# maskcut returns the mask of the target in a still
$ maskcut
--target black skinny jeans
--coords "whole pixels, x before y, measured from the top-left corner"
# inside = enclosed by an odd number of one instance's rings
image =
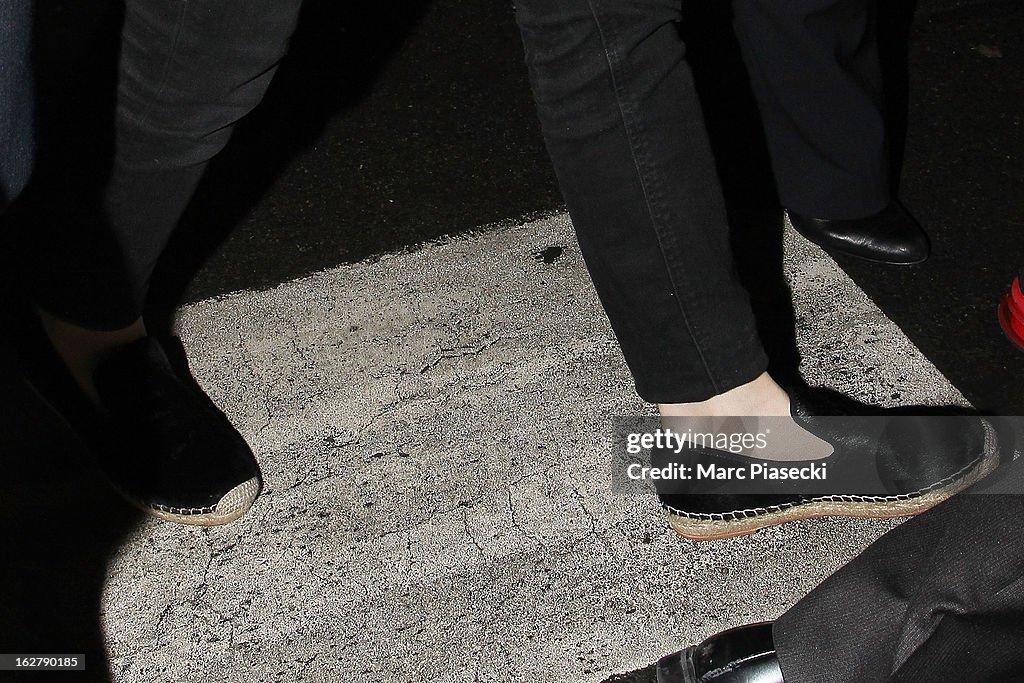
[[[591,275],[642,397],[653,402],[701,401],[752,380],[766,368],[766,359],[756,334],[747,296],[734,274],[721,192],[678,28],[681,18],[680,0],[517,0],[517,13],[544,136]],[[881,210],[890,200],[873,0],[733,0],[734,22],[764,123],[781,200],[786,207],[820,218],[856,218]]]
[[[544,137],[589,270],[642,398],[652,402],[686,402],[703,400],[753,380],[767,368],[767,360],[757,336],[749,300],[734,271],[724,204],[700,108],[678,29],[681,8],[674,0],[517,0],[517,15]]]
[[[37,222],[24,258],[31,263],[29,288],[38,305],[63,319],[94,329],[117,329],[140,317],[152,272],[210,160],[224,148],[236,123],[260,102],[284,54],[296,22],[302,0],[127,0],[118,79],[115,162],[97,213],[83,212],[78,222],[72,209],[69,220]]]

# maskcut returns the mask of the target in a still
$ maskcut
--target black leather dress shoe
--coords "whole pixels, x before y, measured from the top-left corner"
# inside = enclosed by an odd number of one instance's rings
[[[666,656],[659,660],[656,669],[658,683],[785,683],[773,642],[770,622],[736,628],[714,635],[700,644]]]
[[[913,265],[925,261],[930,253],[930,245],[927,235],[919,224],[895,199],[884,209],[877,214],[857,219],[832,220],[808,217],[787,209],[791,224],[803,236],[829,252],[843,253],[878,263],[898,265]]]
[[[685,492],[659,492],[659,499],[666,511],[672,529],[690,540],[715,540],[749,534],[767,526],[824,516],[884,518],[914,515],[927,510],[987,476],[1001,463],[1000,438],[992,422],[975,415],[954,414],[930,407],[884,409],[867,406],[833,391],[818,389],[791,393],[791,416],[800,427],[832,445],[834,453],[820,461],[771,462],[771,466],[827,466],[827,482],[780,481],[776,482],[753,481],[751,475],[743,482],[687,481]],[[750,473],[750,464],[770,462],[705,448],[684,451],[678,458],[695,470],[696,465],[745,468]]]
[[[184,350],[178,338],[149,336],[139,340],[114,353],[97,368],[93,379],[106,413],[102,418],[104,432],[94,444],[97,460],[114,487],[129,500],[153,516],[179,523],[207,526],[225,524],[242,516],[252,505],[262,486],[258,464],[244,439],[196,383],[189,370]]]

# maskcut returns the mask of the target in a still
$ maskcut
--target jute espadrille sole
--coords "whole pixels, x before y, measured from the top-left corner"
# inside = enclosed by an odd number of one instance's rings
[[[260,491],[261,483],[259,477],[254,477],[237,486],[224,495],[215,507],[185,509],[146,503],[135,498],[124,491],[108,478],[108,483],[115,492],[132,505],[147,514],[167,521],[198,526],[217,526],[232,522],[243,516],[252,506]],[[77,427],[54,402],[48,394],[29,377],[25,377],[25,384],[41,403],[54,415],[73,432],[78,432]]]
[[[222,497],[216,506],[200,508],[178,508],[139,501],[114,486],[119,494],[140,510],[154,517],[171,522],[199,526],[217,526],[229,523],[242,517],[252,506],[260,490],[260,479],[255,477],[235,487]]]
[[[815,497],[789,505],[747,509],[723,513],[692,513],[665,506],[670,525],[681,536],[693,540],[717,540],[747,535],[766,527],[794,521],[831,516],[881,519],[916,515],[927,510],[984,478],[998,466],[999,458],[995,430],[989,422],[983,420],[985,431],[984,449],[981,455],[956,473],[924,489],[911,493],[892,496],[869,496],[835,495]]]

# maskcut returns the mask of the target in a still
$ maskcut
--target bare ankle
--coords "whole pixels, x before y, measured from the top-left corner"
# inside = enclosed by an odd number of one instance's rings
[[[687,417],[710,416],[790,416],[789,398],[785,391],[765,372],[752,381],[701,402],[665,404],[658,404],[660,415],[667,417],[674,416]]]

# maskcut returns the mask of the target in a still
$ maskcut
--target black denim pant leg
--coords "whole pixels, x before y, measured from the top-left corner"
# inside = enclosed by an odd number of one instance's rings
[[[261,101],[293,32],[302,0],[128,0],[123,30],[116,114],[116,147],[113,169],[102,195],[100,213],[77,225],[73,219],[52,229],[58,232],[50,247],[39,245],[35,290],[36,303],[63,318],[94,329],[112,329],[126,325],[140,316],[153,269],[208,163],[226,145],[235,124]]]
[[[671,0],[517,0],[517,15],[544,137],[589,270],[642,398],[652,402],[686,402],[703,400],[750,381],[766,369],[767,362],[756,333],[748,297],[735,275],[722,196],[700,109],[679,33],[680,6]]]
[[[0,212],[18,195],[27,181],[32,166],[34,146],[32,84],[30,61],[30,39],[32,31],[32,0],[0,0]]]
[[[761,114],[782,205],[809,216],[832,219],[860,218],[882,210],[890,200],[887,142],[877,38],[877,14],[873,0],[733,0],[734,25]]]

